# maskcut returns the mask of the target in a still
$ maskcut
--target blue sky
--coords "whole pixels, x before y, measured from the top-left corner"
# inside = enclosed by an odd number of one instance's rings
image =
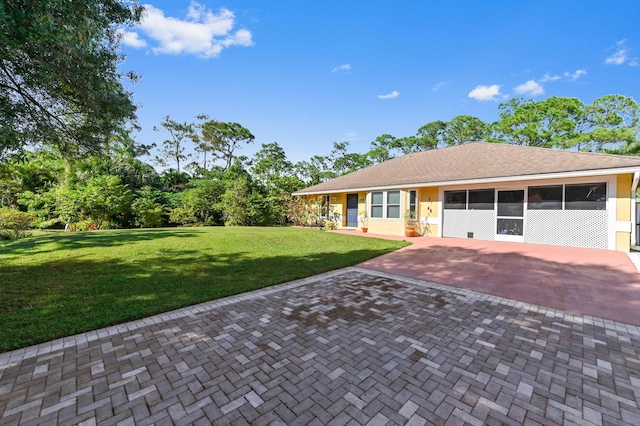
[[[617,93],[640,100],[640,26],[636,23],[640,13],[639,1],[374,1],[211,1],[167,0],[150,2],[142,25],[125,34],[121,51],[128,57],[121,68],[141,73],[142,81],[132,87],[142,129],[136,136],[141,143],[161,142],[165,136],[152,131],[166,115],[178,121],[195,121],[195,116],[204,113],[217,120],[239,122],[256,136],[255,143],[238,152],[249,157],[264,143],[277,142],[284,148],[288,158],[295,162],[331,152],[333,142],[349,141],[353,152],[366,152],[374,138],[385,133],[398,137],[414,135],[419,127],[434,120],[449,120],[458,115],[472,115],[490,123],[498,118],[498,104],[514,96],[542,100],[552,96],[577,97],[587,104],[604,95]]]

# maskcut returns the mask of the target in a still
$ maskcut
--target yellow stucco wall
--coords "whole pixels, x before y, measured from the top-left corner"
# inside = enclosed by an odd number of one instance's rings
[[[631,221],[631,196],[632,174],[625,174],[623,175],[618,175],[617,177],[616,212],[616,221]]]
[[[358,228],[361,229],[363,224],[360,219],[361,219],[362,214],[366,212],[367,208],[366,207],[366,199],[367,193],[365,192],[359,192],[358,195],[358,218],[359,216]],[[367,216],[368,218],[368,214],[367,212]],[[369,226],[367,223],[367,227]]]
[[[430,220],[437,219],[439,214],[438,201],[438,187],[430,187],[426,188],[420,188],[419,193],[419,214],[421,222],[428,217]],[[422,223],[423,232],[425,236],[429,236],[434,237],[438,236],[438,224],[426,224]]]
[[[616,232],[616,250],[619,251],[628,252],[630,251],[631,241],[631,234],[628,232]]]
[[[421,221],[426,218],[437,218],[438,214],[438,188],[420,188],[418,191],[418,214]],[[369,216],[368,225],[369,232],[392,235],[404,235],[405,224],[403,219],[371,219]],[[347,207],[346,203],[347,195],[353,192],[346,193],[330,194],[330,202],[332,214],[339,214],[343,219],[337,223],[339,229],[346,227],[347,213]],[[360,217],[362,212],[366,211],[368,216],[371,214],[367,206],[367,200],[368,192],[358,192],[358,216]],[[438,225],[421,223],[422,230],[425,236],[438,236]],[[408,209],[408,191],[415,188],[406,188],[401,191],[401,215]],[[358,221],[358,229],[362,229],[362,222]]]
[[[404,221],[396,219],[369,219],[369,232],[374,233],[392,235],[404,235]]]
[[[419,213],[422,218],[427,217],[438,218],[438,187],[430,187],[428,188],[421,188],[419,191],[419,198],[420,202]]]
[[[617,175],[616,206],[616,221],[621,222],[631,222],[631,202],[633,201],[631,198],[632,174]],[[629,252],[631,245],[631,232],[618,232],[616,234],[616,250],[620,251]]]
[[[338,222],[338,228],[343,227],[346,223],[346,195],[342,193],[338,194],[330,194],[330,206],[332,215],[336,214],[342,216],[344,220]]]
[[[347,203],[346,205],[347,194],[353,194],[353,192],[347,192],[349,193],[330,194],[330,203],[332,207],[332,212],[341,216],[343,220],[338,222],[338,228],[342,228],[347,226]],[[366,211],[366,200],[367,192],[358,192],[358,218],[359,216],[358,226],[359,230],[362,226],[362,222],[360,220],[361,212]]]

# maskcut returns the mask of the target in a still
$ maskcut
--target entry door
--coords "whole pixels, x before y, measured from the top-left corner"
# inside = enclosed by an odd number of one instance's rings
[[[524,206],[525,190],[497,190],[497,207],[496,230],[496,240],[522,242],[524,242]]]
[[[358,194],[347,194],[347,227],[358,227]]]

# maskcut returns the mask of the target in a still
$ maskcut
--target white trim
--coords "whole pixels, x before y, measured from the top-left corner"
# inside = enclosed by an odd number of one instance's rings
[[[388,190],[378,190],[369,192],[372,200],[372,192],[383,192],[383,202],[382,206],[383,210],[383,217],[372,217],[370,209],[369,212],[369,220],[384,220],[397,221],[402,220],[403,216],[402,214],[403,198],[403,190],[393,189]],[[400,215],[398,218],[391,218],[387,217],[387,212],[389,204],[388,201],[388,192],[399,192],[399,202],[398,206]],[[397,204],[392,204],[390,205],[394,206]],[[369,205],[369,209],[373,206]],[[380,206],[377,203],[376,206]]]
[[[438,217],[422,217],[419,221],[423,224],[440,225],[440,221]]]
[[[615,224],[615,231],[618,232],[623,232],[628,233],[632,232],[632,222],[628,221],[616,221]]]
[[[512,186],[501,188],[494,188],[494,220],[496,227],[494,232],[496,241],[507,241],[524,243],[525,239],[525,233],[527,225],[525,218],[525,216],[528,206],[528,186],[519,185],[517,186]],[[498,212],[499,206],[499,198],[498,193],[504,191],[523,191],[522,216],[500,216]],[[510,220],[522,220],[522,235],[517,235],[499,234],[497,228],[497,222],[499,219]]]
[[[411,183],[371,187],[347,188],[331,190],[325,190],[309,192],[307,191],[297,191],[291,195],[301,195],[324,194],[352,192],[361,191],[361,192],[368,191],[393,190],[398,189],[426,187],[463,185],[482,184],[495,184],[497,183],[536,180],[576,178],[598,176],[614,175],[640,172],[640,167],[627,167],[623,168],[594,170],[539,174],[499,177],[495,177],[472,179],[467,179],[447,181]]]
[[[607,192],[608,190],[607,198],[608,224],[608,248],[611,250],[616,250],[616,232],[617,204],[617,176],[614,176],[607,181]]]
[[[631,232],[631,246],[635,247],[637,244],[637,235],[636,230],[637,226],[637,222],[636,218],[637,214],[636,209],[637,209],[636,200],[636,192],[640,178],[640,172],[635,172],[632,183],[631,192],[631,221],[632,225]]]
[[[405,209],[401,211],[405,212],[410,209],[410,204],[411,192],[414,191],[416,196],[415,201],[415,209],[416,217],[420,218],[419,217],[420,209],[420,196],[419,198],[420,193],[418,188],[410,188],[405,191],[404,191],[406,195],[405,197],[406,201]]]
[[[439,186],[438,191],[438,218],[437,216],[438,222],[438,232],[437,236],[441,238],[443,237],[443,221],[444,207],[443,209],[444,203],[444,188]]]
[[[524,244],[524,235],[521,236],[517,235],[510,235],[496,234],[496,238],[495,241],[511,242],[522,243]]]

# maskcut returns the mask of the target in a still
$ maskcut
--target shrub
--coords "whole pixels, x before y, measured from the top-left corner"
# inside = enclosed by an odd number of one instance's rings
[[[327,231],[337,230],[337,225],[335,221],[330,220],[326,220],[324,224],[324,230]]]
[[[169,219],[170,222],[175,224],[182,225],[192,225],[198,223],[198,221],[193,212],[188,209],[181,207],[177,207],[170,210]]]
[[[285,195],[283,197],[287,218],[292,222],[294,226],[304,226],[313,227],[324,226],[325,220],[323,217],[326,213],[328,205],[325,197],[321,195],[303,196],[291,196]]]
[[[135,222],[136,226],[150,228],[162,226],[163,221],[164,209],[162,205],[156,202],[156,198],[151,187],[148,186],[141,189],[138,194],[138,198],[132,203],[131,208],[132,211],[135,215]]]
[[[28,230],[32,222],[36,219],[36,215],[19,211],[14,209],[4,207],[6,208],[0,208],[0,238],[5,239],[18,239],[23,238],[29,235]]]

